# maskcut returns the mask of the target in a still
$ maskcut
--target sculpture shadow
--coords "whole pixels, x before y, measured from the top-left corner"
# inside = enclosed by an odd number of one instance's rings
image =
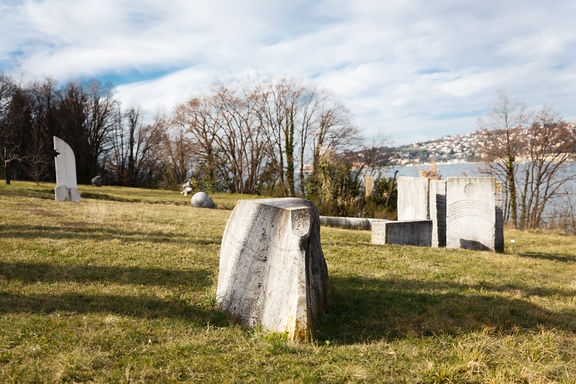
[[[512,333],[519,329],[538,329],[542,327],[567,330],[576,333],[576,314],[567,312],[551,312],[525,300],[490,295],[489,291],[519,291],[527,295],[559,295],[571,297],[576,292],[570,291],[541,289],[510,285],[502,286],[492,286],[485,284],[477,286],[446,282],[436,282],[396,279],[379,279],[355,277],[337,277],[330,277],[333,288],[328,297],[329,312],[320,315],[316,324],[315,337],[320,341],[329,340],[344,344],[427,336],[438,334],[457,335],[466,332],[481,330],[487,327],[503,333]],[[479,288],[483,288],[481,292],[486,294],[478,294]]]
[[[142,200],[138,199],[134,199],[122,198],[117,196],[113,196],[105,193],[93,192],[82,192],[81,194],[81,198],[89,199],[104,200],[120,202],[139,202]]]
[[[69,223],[69,225],[55,226],[29,225],[11,225],[5,228],[0,227],[0,238],[10,238],[33,239],[43,238],[58,239],[73,239],[109,241],[115,239],[127,242],[141,242],[193,244],[206,245],[219,245],[221,240],[219,237],[199,238],[190,237],[184,234],[167,233],[158,231],[128,231],[106,226],[96,227],[89,225],[78,225],[81,223]]]
[[[119,202],[136,203],[156,204],[169,205],[189,206],[190,205],[189,201],[158,200],[153,200],[137,198],[126,198],[100,192],[81,192],[81,198],[87,199],[102,200]]]
[[[530,258],[547,260],[563,262],[576,262],[576,255],[563,254],[559,253],[534,252],[533,252],[523,252],[518,254],[517,256]]]
[[[101,282],[123,284],[135,284],[151,286],[166,286],[173,287],[184,286],[190,288],[201,289],[212,285],[213,273],[206,269],[176,270],[157,268],[124,267],[114,266],[63,265],[46,263],[0,262],[0,276],[8,281],[15,280],[27,283],[44,282],[50,283],[55,282],[77,282],[82,283]]]
[[[43,314],[57,312],[65,312],[77,314],[99,313],[106,314],[113,314],[147,319],[164,318],[174,318],[183,319],[197,325],[213,324],[219,326],[229,325],[230,321],[226,315],[215,308],[208,308],[201,306],[194,306],[181,299],[163,300],[153,296],[145,296],[115,295],[107,294],[99,295],[76,293],[52,294],[21,294],[0,292],[0,314],[15,313],[36,313]]]
[[[487,251],[491,251],[491,249],[485,245],[478,241],[472,240],[460,239],[460,248],[465,249],[474,250]]]

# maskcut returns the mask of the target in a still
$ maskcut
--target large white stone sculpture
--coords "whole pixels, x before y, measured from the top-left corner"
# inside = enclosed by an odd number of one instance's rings
[[[286,332],[290,340],[305,340],[310,338],[317,313],[324,310],[328,279],[327,268],[321,248],[319,218],[316,207],[307,200],[295,198],[239,200],[229,219],[223,236],[220,257],[220,265],[216,300],[219,305],[241,323],[250,326],[260,325],[267,330],[281,333]]]
[[[461,248],[481,250],[503,251],[502,217],[500,203],[499,192],[496,187],[495,179],[488,177],[479,177],[473,178],[460,177],[456,178],[448,178],[447,182],[446,203],[447,210],[446,227],[446,248]]]
[[[397,203],[397,207],[398,221],[426,220],[430,220],[429,205],[429,179],[422,177],[408,177],[402,176],[398,178],[397,185],[398,194]]]
[[[54,135],[54,149],[57,153],[55,160],[56,177],[55,200],[79,202],[80,200],[80,194],[77,185],[75,159],[74,153],[71,147],[64,141]]]

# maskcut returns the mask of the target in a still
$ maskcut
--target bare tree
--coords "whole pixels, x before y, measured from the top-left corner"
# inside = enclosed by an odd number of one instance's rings
[[[504,181],[504,187],[506,192],[505,207],[504,212],[509,213],[514,226],[518,227],[518,217],[516,181],[516,175],[518,167],[517,160],[522,148],[522,141],[516,128],[524,125],[527,120],[525,109],[522,104],[511,101],[505,94],[501,93],[488,116],[477,121],[482,132],[482,137],[484,152],[484,159],[487,164],[488,172]]]
[[[170,126],[170,122],[168,118],[164,117],[157,118],[156,128],[161,132],[160,137],[160,141],[158,154],[163,170],[163,174],[165,186],[172,186],[182,184],[186,179],[189,172],[193,168],[192,159],[190,156],[192,143],[187,131],[183,127],[175,126]]]
[[[1,97],[5,99],[2,103],[7,103],[6,110],[2,112],[4,115],[1,121],[0,132],[0,157],[2,161],[5,179],[6,184],[10,184],[13,170],[13,165],[18,162],[24,159],[25,155],[24,145],[26,136],[29,135],[31,128],[31,118],[29,98],[25,91],[18,87],[14,87],[10,90],[8,85],[3,85],[8,88],[2,91],[6,94]]]
[[[576,175],[565,172],[566,162],[572,157],[570,152],[576,140],[575,133],[549,107],[544,106],[534,117],[530,126],[523,130],[524,136],[522,153],[524,162],[521,168],[520,182],[521,186],[520,199],[520,228],[536,228],[540,225],[544,211],[549,201],[557,195],[563,186],[570,181],[576,179]]]
[[[113,97],[110,84],[102,86],[98,80],[94,80],[89,83],[87,90],[87,99],[85,105],[85,114],[86,118],[85,123],[85,127],[88,139],[90,160],[90,166],[89,170],[90,176],[94,176],[98,172],[99,164],[103,157],[110,148],[112,140],[112,134],[114,130],[119,128],[121,116],[118,102]]]
[[[190,133],[192,137],[191,151],[190,156],[193,156],[201,166],[205,167],[205,183],[209,184],[212,189],[217,183],[217,162],[216,158],[217,154],[217,147],[216,140],[218,124],[215,124],[215,109],[210,97],[204,97],[200,98],[193,98],[175,108],[172,120],[173,124],[180,127]]]
[[[261,175],[267,159],[265,127],[259,118],[260,95],[247,87],[235,89],[220,86],[212,98],[216,110],[212,122],[216,127],[215,140],[224,159],[218,162],[220,172],[230,189],[238,193],[257,193],[261,179]]]
[[[544,106],[539,112],[529,119],[520,104],[511,102],[504,96],[500,95],[499,100],[487,121],[481,119],[483,158],[487,163],[487,172],[502,181],[507,192],[504,207],[506,218],[510,218],[514,227],[535,228],[541,225],[544,213],[549,201],[555,197],[563,186],[570,180],[576,179],[576,175],[564,172],[575,142],[575,133],[548,107]]]
[[[135,107],[131,107],[124,114],[123,125],[122,129],[114,130],[114,141],[111,153],[106,164],[107,167],[118,183],[129,186],[149,186],[151,180],[158,171],[158,154],[161,149],[161,144],[164,137],[165,125],[160,117],[149,123],[143,123],[139,109]]]

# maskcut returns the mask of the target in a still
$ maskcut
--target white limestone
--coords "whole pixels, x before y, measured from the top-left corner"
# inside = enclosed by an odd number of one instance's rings
[[[193,207],[202,208],[215,208],[216,206],[214,202],[210,196],[204,192],[197,192],[192,196],[191,200],[191,204]]]
[[[408,177],[402,176],[398,178],[397,186],[398,194],[397,205],[398,221],[417,220],[430,220],[429,205],[429,179],[422,177]]]
[[[55,160],[56,178],[55,199],[61,201],[67,201],[80,202],[80,194],[77,187],[75,159],[74,153],[71,147],[64,141],[54,135],[53,139],[54,143],[54,149],[57,153]]]
[[[228,312],[241,323],[250,326],[260,325],[265,329],[275,332],[286,332],[290,340],[304,340],[309,339],[317,313],[325,309],[325,300],[328,281],[328,273],[320,242],[319,216],[315,206],[307,200],[295,198],[239,200],[230,216],[223,236],[220,257],[220,266],[218,279],[217,300],[222,309]]]
[[[446,248],[461,248],[481,250],[498,250],[497,243],[498,238],[497,229],[497,195],[495,178],[481,177],[472,178],[463,177],[459,178],[448,178],[446,196],[447,217],[446,222]]]

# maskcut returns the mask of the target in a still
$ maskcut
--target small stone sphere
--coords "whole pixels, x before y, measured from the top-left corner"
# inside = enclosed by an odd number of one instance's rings
[[[210,196],[204,192],[197,192],[192,196],[191,200],[191,204],[193,207],[204,208],[215,208],[216,206],[214,202]]]

